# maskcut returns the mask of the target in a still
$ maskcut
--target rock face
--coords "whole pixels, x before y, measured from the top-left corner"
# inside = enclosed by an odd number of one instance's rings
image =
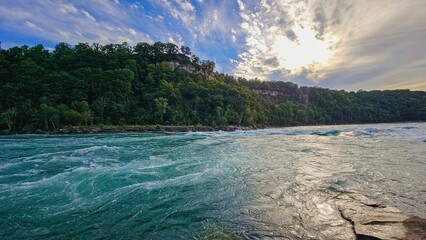
[[[358,239],[416,239],[426,239],[426,219],[422,219],[418,217],[407,215],[395,208],[382,205],[371,200],[359,194],[344,194],[336,197],[337,199],[337,205],[342,217],[352,223],[354,232]]]
[[[403,225],[407,228],[408,232],[406,236],[407,239],[426,239],[426,219],[423,219],[418,217],[412,216],[404,221]]]

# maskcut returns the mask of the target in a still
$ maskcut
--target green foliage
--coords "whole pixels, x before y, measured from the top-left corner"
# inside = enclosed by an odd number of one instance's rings
[[[426,121],[426,93],[421,91],[398,90],[392,91],[348,92],[308,87],[298,87],[295,83],[277,82],[262,82],[258,80],[250,80],[214,73],[215,63],[208,60],[201,60],[186,46],[179,47],[171,43],[157,42],[153,44],[139,43],[133,48],[126,43],[102,45],[81,43],[75,46],[61,43],[56,46],[54,51],[50,52],[40,45],[34,47],[22,46],[0,51],[0,129],[6,129],[10,131],[32,131],[37,129],[52,130],[68,126],[114,124],[112,125],[135,124],[159,126],[164,125],[224,126],[229,125],[238,125],[251,126],[256,125],[287,126],[311,124],[328,124],[415,121]]]
[[[312,87],[302,87],[298,88],[294,83],[249,81],[240,80],[244,85],[256,90],[269,102],[270,108],[270,114],[269,119],[271,125],[284,126],[314,124],[334,124],[367,123],[410,121],[422,121],[426,120],[426,92],[420,91],[399,90],[387,91],[369,91],[349,92]]]
[[[15,119],[17,115],[17,111],[15,107],[9,109],[4,112],[1,113],[0,118],[1,122],[2,122],[6,123],[9,131],[12,131],[15,123]]]
[[[164,118],[163,117],[166,112],[168,108],[168,100],[166,98],[160,97],[158,98],[156,98],[155,101],[156,115],[160,116],[159,117],[159,122],[162,123],[164,122]]]

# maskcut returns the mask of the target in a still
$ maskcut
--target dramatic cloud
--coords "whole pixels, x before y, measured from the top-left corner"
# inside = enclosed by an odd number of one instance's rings
[[[301,76],[315,82],[324,81],[320,84],[332,87],[355,89],[364,88],[382,88],[405,87],[401,81],[418,83],[409,85],[425,89],[425,70],[417,68],[413,69],[408,66],[423,66],[426,58],[426,51],[422,42],[426,41],[424,23],[426,19],[426,1],[397,1],[393,0],[357,1],[320,0],[314,1],[293,0],[283,1],[262,0],[256,7],[247,8],[238,0],[240,7],[242,20],[241,27],[246,33],[246,50],[239,55],[240,59],[236,70],[236,74],[247,77],[257,77],[261,79],[269,79],[272,75],[281,79],[285,79],[290,77]]]
[[[264,80],[276,80],[293,81],[302,85],[310,85],[351,90],[366,89],[393,89],[397,88],[426,89],[426,26],[426,0],[352,0],[348,1],[334,0],[262,0],[258,1],[238,0],[96,0],[87,1],[67,0],[37,0],[29,2],[25,0],[2,0],[0,4],[0,31],[2,44],[7,47],[16,44],[33,44],[41,42],[52,48],[55,43],[63,41],[73,44],[80,42],[116,43],[125,41],[132,45],[140,42],[169,41],[179,45],[188,45],[200,58],[215,60],[218,71],[248,78],[258,78]]]

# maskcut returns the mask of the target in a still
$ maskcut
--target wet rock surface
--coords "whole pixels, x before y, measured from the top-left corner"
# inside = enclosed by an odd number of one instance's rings
[[[343,194],[336,197],[337,206],[343,218],[352,223],[354,232],[358,240],[359,239],[422,239],[426,239],[426,219],[408,215],[396,208],[383,205],[365,197],[365,196],[358,194]]]

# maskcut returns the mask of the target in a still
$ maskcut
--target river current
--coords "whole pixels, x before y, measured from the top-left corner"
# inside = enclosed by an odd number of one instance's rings
[[[119,133],[84,135],[13,135],[0,137],[0,239],[66,239],[70,238],[89,239],[259,239],[327,239],[331,236],[345,238],[346,234],[351,234],[351,227],[340,215],[334,204],[334,196],[345,192],[358,193],[387,205],[395,207],[406,213],[426,218],[426,123],[404,123],[400,124],[355,125],[288,128],[229,132],[167,133]]]

